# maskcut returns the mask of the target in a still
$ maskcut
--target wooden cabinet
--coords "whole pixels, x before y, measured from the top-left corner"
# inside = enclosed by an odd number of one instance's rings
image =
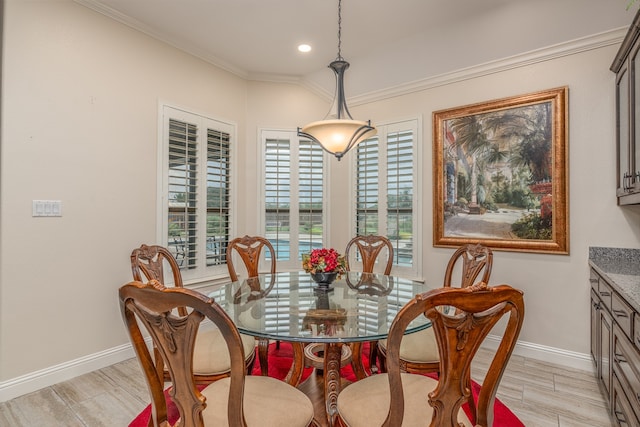
[[[625,397],[622,387],[617,377],[614,374],[614,381],[612,403],[613,419],[615,423],[614,425],[621,427],[631,427],[638,426],[638,422],[634,419],[633,410],[629,405],[628,401]]]
[[[596,373],[607,399],[611,399],[611,365],[612,331],[611,300],[611,291],[604,281],[592,270],[590,279],[592,290],[592,329],[591,342],[592,353],[596,366]]]
[[[640,314],[633,309],[626,301],[624,296],[615,291],[593,268],[590,273],[591,295],[591,351],[596,367],[596,373],[603,391],[610,404],[610,413],[615,425],[623,427],[634,426],[640,426]]]
[[[610,68],[616,75],[616,117],[617,177],[617,196],[619,205],[634,204],[640,204],[640,53],[640,10],[639,10]]]
[[[621,407],[626,407],[633,408],[629,411],[627,410],[624,417],[620,417],[614,408],[613,415],[615,419],[623,418],[630,425],[640,425],[640,355],[637,350],[616,323],[614,324],[613,345],[613,354],[612,365],[614,378],[618,381],[620,389],[618,393],[620,395]]]
[[[601,309],[600,302],[592,288],[591,295],[591,337],[590,341],[591,345],[591,354],[595,364],[596,376],[600,378],[600,363],[601,355],[600,348],[599,321],[599,313]]]

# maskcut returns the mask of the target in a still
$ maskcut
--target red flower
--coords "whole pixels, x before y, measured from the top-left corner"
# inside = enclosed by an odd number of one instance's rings
[[[313,274],[321,272],[337,272],[340,274],[346,272],[346,263],[344,257],[338,253],[335,249],[331,248],[329,249],[324,248],[312,250],[310,254],[303,254],[302,259],[302,266],[305,271]]]

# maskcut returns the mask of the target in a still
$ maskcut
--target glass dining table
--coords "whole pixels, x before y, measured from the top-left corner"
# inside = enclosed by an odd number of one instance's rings
[[[364,342],[386,339],[389,328],[398,311],[416,295],[434,288],[424,283],[395,276],[356,272],[348,272],[332,283],[328,289],[321,288],[313,281],[308,273],[295,271],[261,275],[222,286],[201,290],[216,301],[228,314],[241,333],[261,338],[291,342],[294,354],[292,366],[285,380],[296,387],[300,383],[305,365],[304,347],[308,344],[324,344],[323,358],[324,388],[327,418],[330,426],[334,425],[337,412],[336,404],[341,385],[340,370],[344,344],[350,344],[354,374],[359,380],[366,376],[360,352]],[[430,327],[430,322],[425,316],[419,316],[407,329],[406,333],[412,333]]]

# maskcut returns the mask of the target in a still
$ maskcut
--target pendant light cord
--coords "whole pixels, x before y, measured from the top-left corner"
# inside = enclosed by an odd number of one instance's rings
[[[344,60],[341,55],[341,25],[342,21],[341,14],[341,1],[343,0],[339,0],[338,5],[338,54],[336,60]]]
[[[298,128],[297,134],[301,137],[307,138],[321,146],[324,150],[333,155],[339,160],[352,148],[360,142],[377,134],[376,127],[372,126],[370,121],[357,121],[353,119],[347,108],[344,90],[344,74],[350,64],[341,57],[341,29],[342,25],[341,8],[342,0],[338,0],[338,47],[337,58],[328,65],[335,72],[336,82],[336,91],[333,104],[324,120],[311,123],[302,128]],[[326,119],[332,116],[336,119]],[[335,108],[335,115],[331,113]]]

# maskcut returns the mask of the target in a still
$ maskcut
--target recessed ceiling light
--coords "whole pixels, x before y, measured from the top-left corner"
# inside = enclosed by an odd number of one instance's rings
[[[298,46],[298,50],[301,52],[305,53],[311,51],[311,46],[306,44],[302,44]]]

